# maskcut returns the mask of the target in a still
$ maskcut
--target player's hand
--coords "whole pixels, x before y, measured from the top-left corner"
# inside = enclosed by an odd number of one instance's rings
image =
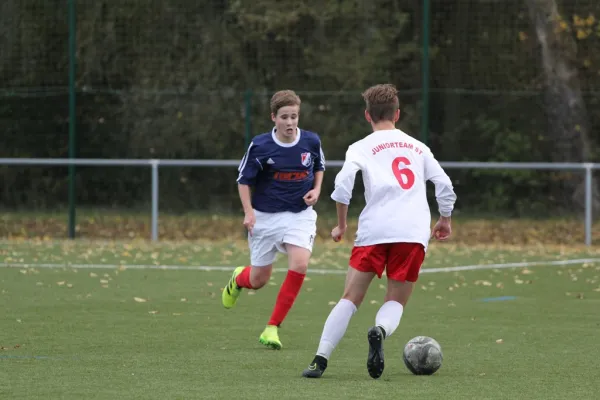
[[[253,211],[245,213],[243,224],[248,231],[251,236],[252,234],[253,228],[255,224],[256,220],[256,219],[254,211]]]
[[[347,228],[341,228],[340,226],[336,226],[332,231],[331,234],[332,238],[334,241],[335,242],[340,242],[345,233],[346,229]]]
[[[432,237],[434,237],[438,240],[443,241],[447,240],[451,235],[452,231],[451,226],[451,217],[440,217],[434,227],[432,231]]]
[[[319,198],[320,194],[320,190],[316,189],[312,189],[304,195],[303,199],[308,206],[312,206],[316,204]]]

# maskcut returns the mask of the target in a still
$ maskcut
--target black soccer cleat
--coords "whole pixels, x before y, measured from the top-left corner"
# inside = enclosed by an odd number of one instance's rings
[[[308,378],[320,378],[324,372],[327,367],[327,361],[324,357],[316,356],[312,363],[303,371],[302,376]]]
[[[367,369],[369,374],[372,378],[377,379],[381,376],[384,370],[384,359],[383,348],[384,334],[381,328],[377,326],[373,326],[368,332],[369,352],[367,362]]]

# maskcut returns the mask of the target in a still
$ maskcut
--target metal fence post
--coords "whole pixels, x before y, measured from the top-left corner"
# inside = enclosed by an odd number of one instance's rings
[[[422,34],[422,59],[421,63],[422,73],[422,104],[421,127],[421,139],[427,146],[429,139],[429,107],[430,93],[429,89],[430,73],[430,42],[430,21],[431,17],[430,6],[430,0],[423,0],[423,5]]]
[[[251,136],[252,126],[251,121],[252,123],[252,99],[253,93],[251,89],[247,89],[244,96],[245,124],[245,131],[244,152],[249,146]]]
[[[151,241],[158,241],[158,210],[159,190],[158,192],[159,184],[159,180],[158,167],[161,161],[153,158],[151,161],[150,159],[152,177],[151,198]]]
[[[585,242],[586,246],[591,246],[592,242],[592,211],[593,207],[592,198],[592,172],[593,164],[589,163],[584,164],[585,170]]]
[[[68,152],[69,159],[74,159],[76,156],[76,15],[75,0],[68,0],[68,18],[69,32],[68,39],[69,43],[68,47],[69,59],[69,75],[68,79],[69,83],[69,98],[68,102],[69,114],[69,129]],[[76,213],[75,204],[76,200],[75,183],[75,173],[76,167],[73,163],[68,165],[68,201],[69,205],[68,218],[68,237],[74,240],[76,233]]]

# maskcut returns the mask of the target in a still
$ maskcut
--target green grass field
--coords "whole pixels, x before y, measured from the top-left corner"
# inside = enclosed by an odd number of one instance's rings
[[[200,271],[196,266],[231,266],[244,263],[248,254],[245,243],[187,242],[88,242],[12,240],[0,242],[0,264],[6,268],[0,268],[0,364],[0,399],[380,399],[389,397],[411,399],[590,399],[598,397],[598,368],[600,364],[600,259],[563,266],[553,265],[428,273],[432,268],[539,261],[547,262],[600,257],[600,250],[569,247],[516,247],[431,244],[424,270],[398,329],[385,343],[386,369],[381,380],[372,380],[366,372],[366,334],[382,301],[384,281],[375,280],[366,300],[353,319],[346,336],[332,358],[322,380],[306,380],[299,376],[314,355],[325,319],[342,292],[350,244],[317,243],[312,268],[333,272],[309,274],[301,294],[280,332],[284,347],[280,352],[264,349],[257,340],[270,314],[283,273],[274,273],[271,284],[258,291],[244,291],[236,309],[224,310],[220,302],[220,289],[229,277],[230,271]],[[407,340],[418,335],[429,335],[441,342],[445,363],[435,375],[427,377],[412,376],[402,363],[402,349]],[[489,301],[485,299],[513,296],[513,300]],[[283,257],[276,266],[286,267]],[[180,269],[160,268],[171,265]]]

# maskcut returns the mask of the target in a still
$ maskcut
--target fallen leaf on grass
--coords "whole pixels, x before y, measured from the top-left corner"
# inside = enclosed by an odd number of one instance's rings
[[[502,344],[503,343],[503,339],[497,339],[496,342],[498,344]]]
[[[96,273],[90,272],[89,276],[93,278],[97,277],[98,275]]]
[[[254,291],[250,291],[252,290],[248,291],[248,295],[254,295],[257,293]]]
[[[147,313],[152,314],[156,314],[159,312],[157,311],[156,311],[152,310],[154,311],[150,311]]]
[[[67,284],[68,289],[69,288],[73,288],[73,284],[69,284],[71,283]]]
[[[100,281],[101,284],[108,284],[109,282],[108,280],[102,279]]]
[[[181,298],[180,301],[182,302],[186,302],[189,300],[186,298]]]
[[[142,298],[138,297],[134,297],[134,300],[137,302],[142,303],[147,302],[147,299]]]
[[[63,286],[65,283],[65,281],[60,281],[55,283],[59,286]]]
[[[530,270],[526,268],[522,270],[521,273],[521,274],[526,275],[533,274],[533,271]]]
[[[371,299],[370,304],[379,304],[379,302],[375,300],[372,300]]]
[[[329,301],[328,304],[329,305],[331,306],[337,304],[335,301]]]

